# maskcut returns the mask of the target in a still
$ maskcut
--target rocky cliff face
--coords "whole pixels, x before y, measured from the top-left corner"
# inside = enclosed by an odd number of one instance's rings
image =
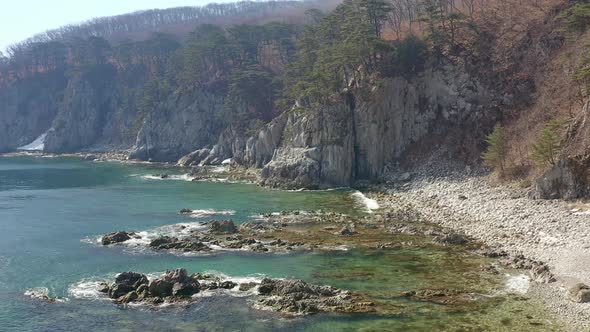
[[[34,79],[22,81],[15,85],[4,89],[0,89],[0,152],[6,152],[15,150],[18,147],[28,144],[47,131],[51,126],[51,124],[57,113],[62,94],[67,82],[61,75],[42,75]]]
[[[45,151],[53,153],[62,153],[75,152],[93,145],[102,137],[104,128],[107,123],[112,123],[112,116],[117,107],[118,90],[114,83],[114,75],[112,71],[107,77],[98,79],[92,75],[82,75],[72,78],[68,83],[61,106],[52,126],[47,135],[45,142]]]
[[[444,132],[444,128],[451,130],[455,124],[470,127],[466,123],[477,123],[494,112],[493,106],[499,102],[493,99],[493,94],[459,67],[445,66],[427,70],[414,79],[395,78],[385,79],[379,87],[363,98],[348,93],[340,104],[329,107],[300,112],[294,111],[289,114],[280,139],[270,162],[263,167],[262,184],[294,188],[315,188],[327,186],[348,186],[358,179],[376,180],[381,174],[385,166],[401,156],[407,148],[435,131]],[[250,142],[268,142],[268,139],[252,138]],[[260,158],[253,158],[259,162],[255,165],[261,165]]]
[[[145,117],[130,156],[131,159],[136,159],[158,161],[176,161],[183,156],[198,148],[200,149],[214,144],[218,138],[223,128],[217,116],[219,110],[223,104],[223,97],[215,94],[197,90],[195,93],[171,97],[154,112]]]

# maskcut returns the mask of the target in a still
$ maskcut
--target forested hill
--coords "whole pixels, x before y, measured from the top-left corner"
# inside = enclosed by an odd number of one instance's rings
[[[518,177],[532,179],[563,162],[590,163],[585,153],[583,106],[587,100],[588,60],[586,43],[576,42],[587,37],[590,18],[590,6],[586,1],[540,0],[532,2],[513,0],[345,0],[332,10],[328,1],[243,2],[229,5],[211,5],[203,8],[145,12],[102,19],[48,33],[18,45],[0,63],[0,151],[12,151],[44,135],[44,152],[126,151],[132,160],[179,161],[184,165],[215,164],[230,158],[242,166],[262,168],[261,180],[265,185],[299,187],[346,186],[358,180],[377,180],[398,162],[435,153],[470,164],[480,163],[483,151],[486,163],[504,178]],[[181,32],[176,25],[191,26],[190,34]]]

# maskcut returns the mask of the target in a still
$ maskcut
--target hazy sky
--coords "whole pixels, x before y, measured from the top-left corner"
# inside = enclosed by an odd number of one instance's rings
[[[117,15],[139,10],[157,8],[167,8],[181,6],[198,6],[213,2],[233,2],[229,0],[101,0],[0,0],[0,50],[4,50],[10,44],[18,42],[38,33],[72,23],[76,23],[97,17]]]

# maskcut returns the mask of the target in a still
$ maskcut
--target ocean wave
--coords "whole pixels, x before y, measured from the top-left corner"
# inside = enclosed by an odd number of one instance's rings
[[[213,216],[222,215],[224,216],[235,215],[236,211],[230,210],[222,210],[206,209],[202,209],[200,210],[194,210],[188,215],[192,218],[200,218]]]
[[[358,191],[355,192],[351,194],[354,199],[358,202],[358,204],[362,206],[366,212],[371,213],[380,208],[380,207],[377,201],[373,199],[371,199],[365,196],[362,192]]]
[[[160,180],[165,181],[163,180],[181,181],[185,181],[190,182],[194,180],[194,176],[193,178],[190,174],[184,174],[180,175],[167,175],[166,179],[161,177],[162,176],[154,175],[145,175],[139,176],[143,179],[148,180]]]
[[[99,286],[106,280],[98,278],[94,278],[90,279],[85,279],[77,283],[71,285],[68,289],[68,294],[74,298],[81,299],[103,299],[105,300],[109,298],[103,293],[99,292]]]

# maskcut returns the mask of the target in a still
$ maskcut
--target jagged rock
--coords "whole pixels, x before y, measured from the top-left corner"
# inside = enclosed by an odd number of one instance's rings
[[[237,232],[238,231],[235,225],[232,220],[225,220],[221,221],[212,221],[208,223],[209,231],[213,234],[233,234]]]
[[[135,301],[138,300],[139,297],[136,291],[132,291],[122,296],[116,300],[117,303],[122,304],[127,304]]]
[[[576,285],[569,289],[568,294],[569,297],[571,301],[578,303],[589,303],[590,301],[590,288],[588,285],[581,283],[576,284]]]
[[[114,232],[103,236],[101,241],[103,246],[104,245],[108,245],[120,243],[124,242],[131,239],[135,234],[136,233],[132,233],[121,231],[117,231],[119,232]]]
[[[224,289],[232,289],[236,287],[237,285],[238,284],[232,281],[224,281],[219,284],[219,288]]]
[[[178,240],[180,239],[165,236],[152,240],[149,245],[152,249],[159,250],[174,250],[187,252],[191,252],[210,251],[211,249],[210,247],[199,241],[193,241],[189,239]]]
[[[148,279],[145,275],[137,273],[131,272],[125,272],[120,274],[116,277],[115,282],[117,284],[122,284],[130,286],[134,288],[135,289],[144,284],[148,284]]]
[[[172,295],[173,293],[173,283],[170,282],[162,279],[156,279],[149,283],[149,292],[152,296],[157,297],[167,297]]]
[[[110,298],[115,299],[119,298],[125,295],[130,292],[135,290],[135,289],[132,285],[122,284],[114,284],[109,290],[108,294]]]
[[[190,214],[194,211],[190,209],[188,209],[184,208],[186,209],[181,209],[179,213],[182,214]]]
[[[303,315],[312,314],[320,312],[365,312],[372,311],[373,304],[369,302],[356,301],[349,292],[338,289],[328,286],[321,286],[308,284],[300,280],[275,280],[267,278],[263,279],[258,289],[259,294],[262,296],[257,302],[257,306],[279,312],[291,315]]]
[[[321,312],[367,312],[374,311],[374,304],[362,298],[347,291],[328,286],[312,285],[300,280],[282,280],[266,278],[259,283],[253,282],[239,284],[231,280],[224,280],[219,276],[197,273],[189,276],[185,269],[176,269],[165,273],[162,277],[152,280],[148,285],[144,283],[135,288],[129,286],[134,281],[143,279],[140,274],[126,273],[118,280],[123,283],[113,285],[109,294],[116,304],[124,304],[135,302],[156,305],[164,302],[190,304],[193,300],[191,296],[202,290],[237,289],[242,292],[247,292],[258,287],[256,294],[248,294],[255,297],[255,306],[260,309],[270,310],[290,315],[303,315]]]
[[[266,164],[261,174],[261,184],[274,187],[283,187],[291,189],[306,188],[313,189],[326,186],[348,186],[356,180],[363,179],[376,180],[381,176],[385,166],[400,157],[409,146],[432,133],[434,127],[440,132],[448,132],[453,136],[453,126],[462,126],[472,121],[480,121],[485,115],[485,110],[502,98],[493,96],[493,91],[484,87],[461,67],[448,64],[441,66],[426,68],[419,77],[409,81],[402,77],[384,79],[371,95],[370,100],[366,101],[350,92],[342,97],[341,101],[328,107],[308,108],[300,112],[290,112],[282,134],[283,139],[272,154],[272,160]],[[446,126],[433,126],[434,121],[444,121]],[[388,144],[375,144],[375,142],[388,142]]]
[[[546,265],[538,264],[531,269],[529,273],[531,277],[532,280],[539,283],[543,283],[543,284],[555,282],[556,280],[554,276],[550,271],[549,267]]]
[[[211,151],[212,150],[206,149],[202,149],[195,151],[181,158],[177,163],[177,165],[183,167],[196,166],[198,165],[210,155]]]
[[[101,293],[103,293],[108,294],[110,287],[107,283],[103,282],[102,281],[99,285],[97,290]]]

